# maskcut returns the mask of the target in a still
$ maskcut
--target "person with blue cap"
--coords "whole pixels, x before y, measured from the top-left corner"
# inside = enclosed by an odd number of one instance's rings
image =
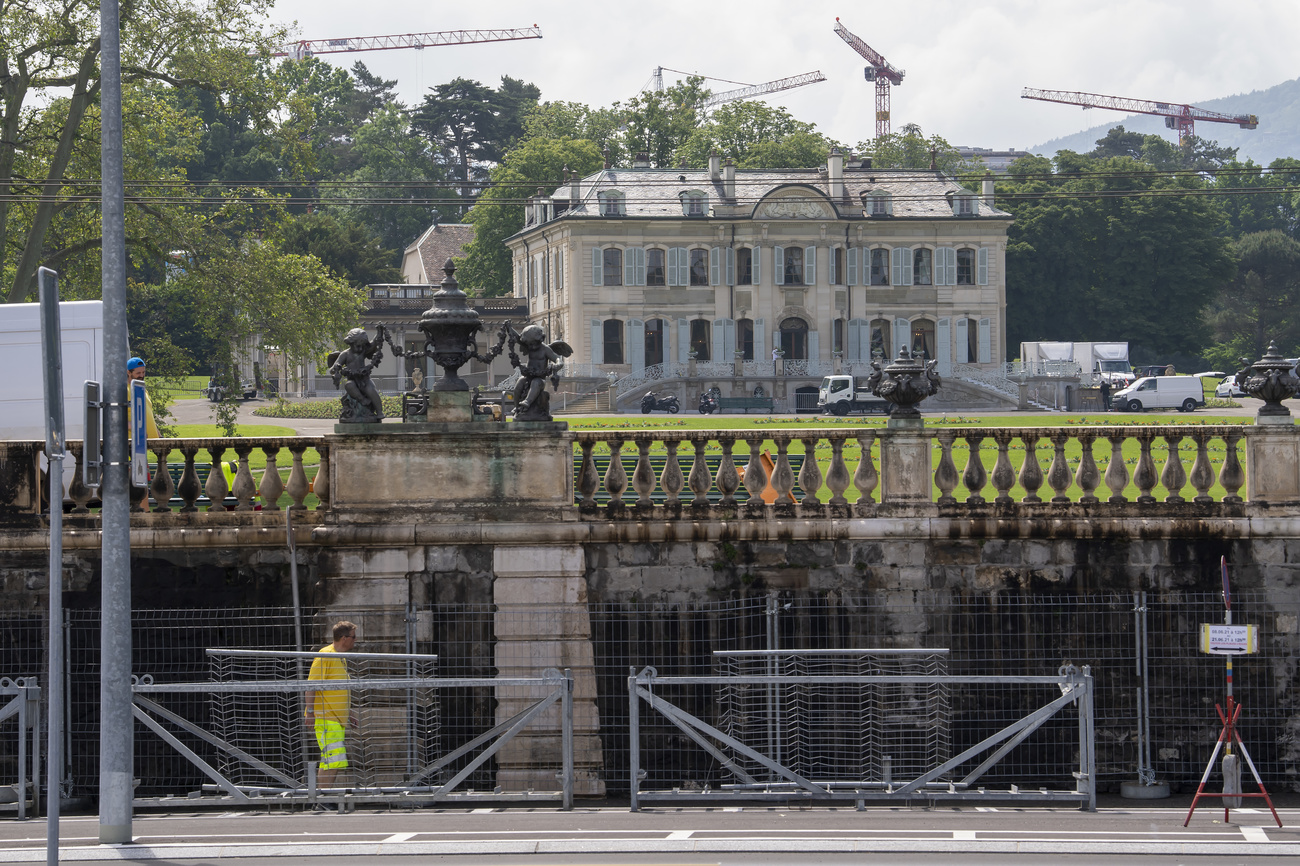
[[[151,400],[146,388],[144,399],[146,419],[145,420],[147,438],[153,439],[161,436],[157,426],[152,407]],[[128,379],[144,381],[146,373],[146,365],[144,360],[137,356],[129,359],[127,363]],[[130,408],[128,404],[128,423],[130,426]]]

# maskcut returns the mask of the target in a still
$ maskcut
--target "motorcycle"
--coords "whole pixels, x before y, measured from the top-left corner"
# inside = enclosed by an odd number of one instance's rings
[[[716,413],[720,410],[720,406],[716,389],[711,389],[700,394],[698,409],[700,414],[705,415]]]
[[[648,414],[652,411],[662,410],[676,415],[680,410],[679,400],[674,394],[669,394],[662,398],[658,397],[652,392],[646,392],[641,401],[641,410],[643,414]]]

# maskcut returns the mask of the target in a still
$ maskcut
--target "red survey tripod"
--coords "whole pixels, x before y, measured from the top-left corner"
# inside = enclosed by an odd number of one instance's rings
[[[1216,711],[1222,724],[1221,732],[1201,780],[1184,823],[1187,827],[1201,797],[1224,799],[1224,822],[1229,823],[1231,806],[1238,805],[1237,798],[1261,798],[1265,800],[1279,828],[1283,826],[1238,730],[1242,707],[1233,698],[1233,654],[1252,652],[1251,626],[1233,627],[1226,556],[1221,558],[1221,565],[1225,611],[1224,627],[1214,634],[1209,626],[1204,627],[1203,651],[1226,655],[1226,713],[1222,705],[1216,704]],[[1249,768],[1258,789],[1254,794],[1228,790],[1240,787],[1240,774],[1233,751],[1234,743]],[[1205,787],[1221,750],[1225,749],[1224,768],[1224,789],[1222,793],[1206,792]]]

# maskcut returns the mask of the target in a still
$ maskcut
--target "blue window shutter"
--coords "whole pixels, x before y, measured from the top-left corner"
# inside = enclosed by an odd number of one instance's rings
[[[988,255],[988,248],[982,247],[978,251],[978,276],[977,281],[978,285],[988,285],[989,256]]]
[[[725,283],[730,286],[735,285],[735,249],[729,246],[726,250],[726,268]]]
[[[636,248],[629,248],[624,251],[624,286],[636,286],[636,275],[635,258]]]
[[[685,319],[677,319],[677,361],[681,364],[686,364],[689,359],[688,353],[690,346],[689,322]]]
[[[979,320],[978,352],[979,350],[979,363],[991,363],[991,319],[987,318],[983,318]]]
[[[723,330],[724,340],[722,346],[722,354],[721,358],[715,357],[715,360],[721,360],[729,363],[733,361],[736,348],[736,324],[734,320],[730,319],[723,319],[724,328]]]
[[[715,319],[712,323],[712,337],[713,361],[730,361],[731,359],[725,356],[725,330],[724,319]]]
[[[628,338],[628,349],[627,356],[634,373],[644,370],[645,364],[645,332],[644,321],[639,319],[630,319],[627,324]]]
[[[808,359],[814,361],[820,359],[819,354],[819,332],[815,330],[809,330],[807,337],[807,347]]]
[[[677,257],[677,280],[675,285],[680,286],[688,286],[690,282],[689,266],[690,266],[689,252],[688,248],[676,247]]]
[[[947,285],[954,286],[957,284],[957,252],[955,248],[947,248],[946,254],[947,258]]]
[[[836,268],[836,254],[839,248],[828,248],[828,283],[836,286],[839,275]]]
[[[637,248],[637,286],[644,286],[646,283],[646,252],[644,248]]]
[[[597,319],[590,319],[590,326],[591,348],[591,360],[594,365],[604,364],[603,353],[603,324],[601,320]]]
[[[967,327],[969,321],[965,318],[961,318],[957,320],[955,341],[956,349],[956,363],[971,363],[969,356],[969,347]]]
[[[805,247],[804,254],[804,285],[816,285],[816,258],[817,248],[814,246]]]
[[[914,257],[911,248],[905,248],[902,256],[903,274],[903,282],[900,284],[909,286],[913,284],[914,273],[913,273]]]
[[[904,285],[903,279],[904,273],[903,269],[904,265],[904,257],[910,253],[904,248],[893,248],[891,251],[891,284],[895,286],[900,286]]]
[[[849,247],[846,252],[846,284],[852,286],[858,284],[858,262],[859,252],[858,248]]]
[[[784,285],[784,251],[782,246],[774,246],[774,285]]]
[[[860,360],[862,355],[861,342],[861,330],[862,320],[858,319],[852,319],[847,324],[846,345],[845,360],[851,362]]]
[[[711,247],[709,251],[710,285],[716,286],[722,283],[722,247]]]
[[[751,275],[752,285],[760,285],[761,281],[761,248],[756,246],[751,248]]]
[[[763,361],[767,360],[767,352],[765,346],[765,320],[762,318],[757,318],[753,320],[753,333],[754,359],[757,361]]]
[[[592,286],[603,286],[603,250],[595,247],[592,251]]]
[[[940,318],[937,323],[936,332],[936,349],[938,365],[938,371],[941,376],[952,377],[952,359],[951,322],[950,318]]]
[[[903,318],[895,318],[893,331],[894,345],[893,349],[895,358],[904,347],[910,347],[911,341],[911,334],[910,321]]]

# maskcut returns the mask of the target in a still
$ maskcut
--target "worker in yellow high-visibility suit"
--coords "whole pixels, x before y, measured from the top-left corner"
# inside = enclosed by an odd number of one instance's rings
[[[317,780],[320,789],[331,787],[339,771],[349,766],[344,742],[350,713],[350,693],[347,689],[311,691],[306,700],[306,718],[313,726],[321,755]],[[345,660],[321,655],[314,659],[308,677],[309,681],[324,680],[344,680],[349,679]],[[333,642],[321,648],[319,653],[346,653],[354,647],[357,637],[357,625],[347,621],[339,621],[333,628]]]
[[[146,388],[145,395],[145,418],[146,436],[150,439],[160,438],[160,433],[153,412],[151,399]],[[146,374],[146,363],[141,357],[132,357],[127,361],[128,380],[137,380],[144,381]],[[130,425],[131,409],[128,401],[128,430],[133,429]]]

